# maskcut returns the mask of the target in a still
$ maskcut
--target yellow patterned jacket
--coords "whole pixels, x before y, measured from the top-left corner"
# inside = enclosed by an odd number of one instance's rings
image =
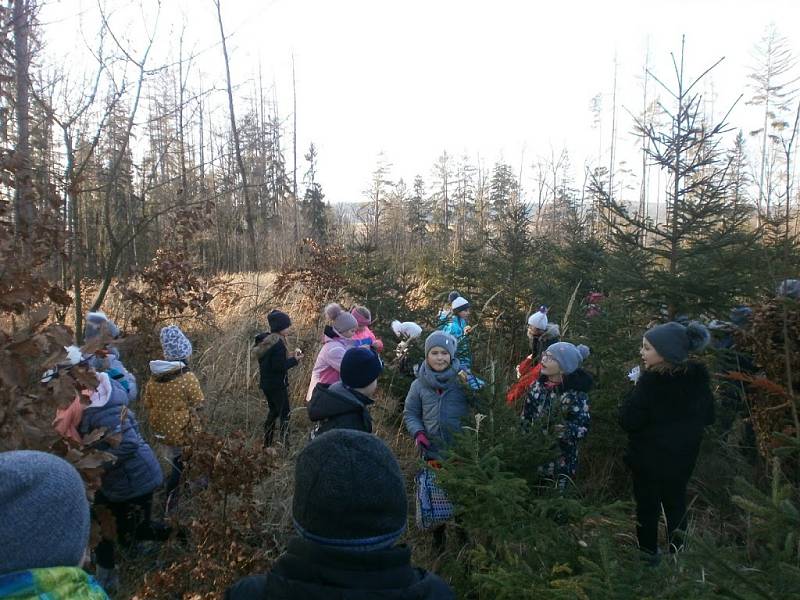
[[[183,362],[160,361],[151,361],[150,366],[153,376],[147,383],[143,396],[144,405],[149,415],[149,422],[153,431],[162,443],[171,446],[182,446],[190,443],[191,436],[201,429],[198,413],[204,403],[204,396],[197,378]]]

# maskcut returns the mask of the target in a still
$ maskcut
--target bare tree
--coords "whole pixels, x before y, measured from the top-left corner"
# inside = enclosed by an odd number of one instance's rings
[[[239,133],[236,121],[233,97],[229,57],[223,23],[220,0],[213,0],[216,6],[225,66],[230,121],[234,144],[234,150],[240,178],[242,182],[242,192],[245,208],[245,216],[249,246],[249,268],[254,271],[258,269],[257,260],[254,218],[246,169],[243,161]]]
[[[16,226],[19,239],[27,243],[35,216],[35,211],[31,173],[29,74],[31,62],[30,45],[30,35],[33,16],[34,0],[15,0],[13,4],[14,62],[14,76],[16,88],[15,108],[17,135],[15,151],[20,167],[17,173],[14,205]]]
[[[770,24],[754,52],[758,64],[748,76],[751,81],[752,96],[746,103],[761,107],[763,111],[763,121],[760,128],[749,132],[754,136],[759,136],[761,144],[758,173],[758,192],[757,203],[759,219],[763,216],[769,218],[771,198],[772,173],[769,142],[775,139],[775,135],[790,125],[783,117],[788,113],[797,90],[793,86],[799,81],[793,74],[796,64],[787,40],[779,34],[774,24]]]

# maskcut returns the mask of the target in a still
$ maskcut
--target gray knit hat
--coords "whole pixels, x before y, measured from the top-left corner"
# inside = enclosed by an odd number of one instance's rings
[[[425,339],[425,355],[427,356],[431,349],[435,347],[442,347],[449,352],[451,359],[454,358],[457,347],[457,341],[455,337],[450,334],[440,331],[434,331]]]
[[[704,349],[710,340],[710,334],[707,328],[700,323],[692,322],[685,326],[673,321],[651,328],[644,335],[660,356],[670,363],[679,364],[687,360],[689,352],[694,352]]]
[[[590,349],[586,346],[581,344],[577,346],[567,342],[558,342],[549,346],[545,352],[551,355],[559,365],[563,373],[568,374],[572,373],[578,369],[582,363],[590,354]]]
[[[327,319],[332,322],[333,327],[337,333],[341,333],[357,327],[358,325],[356,319],[351,313],[346,311],[337,303],[331,303],[326,306],[324,310],[324,314]]]
[[[11,451],[0,453],[0,575],[21,570],[62,566],[71,567],[80,565],[89,540],[90,522],[89,506],[81,477],[71,465],[55,455],[34,451]]]
[[[96,311],[87,313],[85,320],[84,337],[87,341],[100,335],[105,330],[111,338],[115,339],[119,337],[121,332],[118,326],[101,311]]]
[[[187,360],[191,355],[193,351],[192,344],[179,327],[174,325],[170,325],[161,329],[160,335],[160,339],[165,360],[170,361]]]
[[[318,544],[363,551],[383,549],[393,545],[405,529],[407,516],[407,503],[403,476],[395,457],[383,441],[376,436],[355,430],[335,429],[321,435],[308,444],[298,456],[295,469],[295,486],[292,511],[295,528],[302,537]]]

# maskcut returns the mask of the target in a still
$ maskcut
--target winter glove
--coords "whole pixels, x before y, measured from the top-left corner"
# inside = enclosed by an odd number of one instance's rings
[[[372,343],[372,347],[373,347],[375,351],[379,353],[383,351],[384,346],[383,342],[379,339],[374,339],[376,340]]]
[[[419,431],[415,436],[415,441],[416,445],[424,448],[425,450],[430,449],[431,444],[424,431]]]

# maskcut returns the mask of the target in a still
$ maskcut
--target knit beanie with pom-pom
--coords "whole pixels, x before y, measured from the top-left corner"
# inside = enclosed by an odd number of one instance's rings
[[[672,364],[679,364],[687,360],[689,353],[699,351],[706,347],[710,340],[710,333],[706,327],[697,322],[691,322],[686,326],[676,322],[669,322],[652,328],[643,335],[663,359]]]
[[[528,325],[541,330],[546,330],[548,325],[547,310],[546,306],[541,306],[539,310],[531,315],[530,316],[527,321]]]
[[[337,303],[331,303],[326,306],[324,310],[324,314],[327,319],[332,322],[333,327],[337,333],[341,333],[357,327],[358,323],[356,319],[353,315],[346,311]]]
[[[582,363],[590,355],[590,349],[586,346],[581,344],[577,346],[567,342],[559,342],[549,346],[546,351],[559,365],[563,373],[568,374],[572,373],[578,369]]]

